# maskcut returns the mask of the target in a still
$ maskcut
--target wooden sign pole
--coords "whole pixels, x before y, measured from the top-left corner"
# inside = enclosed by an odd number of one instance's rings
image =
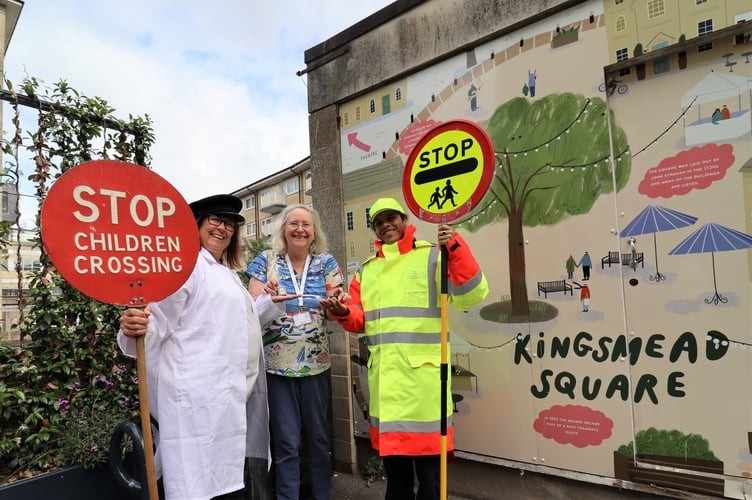
[[[144,444],[144,451],[149,497],[150,500],[159,500],[157,485],[154,458],[153,442],[150,415],[147,378],[144,336],[141,336],[137,338],[137,370],[139,394],[141,425]]]

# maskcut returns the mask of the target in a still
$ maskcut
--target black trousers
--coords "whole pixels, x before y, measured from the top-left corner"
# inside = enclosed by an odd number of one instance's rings
[[[440,455],[416,456],[407,456],[396,455],[382,457],[387,479],[386,500],[438,500],[440,496]],[[414,492],[414,484],[416,476],[418,481],[418,487],[417,496]]]

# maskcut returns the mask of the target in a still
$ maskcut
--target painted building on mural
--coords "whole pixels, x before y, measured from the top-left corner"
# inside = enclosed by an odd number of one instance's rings
[[[744,387],[752,369],[752,180],[752,42],[752,10],[747,2],[643,0],[565,2],[546,17],[538,17],[422,65],[393,71],[400,78],[369,89],[352,89],[360,95],[391,95],[399,87],[403,105],[339,128],[339,157],[342,180],[346,259],[351,272],[373,252],[373,234],[368,225],[368,207],[378,196],[404,197],[402,174],[413,147],[434,126],[461,118],[481,124],[492,140],[497,160],[490,190],[476,209],[456,225],[472,248],[490,282],[491,294],[481,306],[467,312],[449,311],[453,391],[463,397],[453,417],[456,447],[465,457],[494,457],[501,464],[551,473],[555,468],[589,478],[608,477],[742,499],[752,476],[752,399]],[[418,18],[441,21],[452,6],[441,0],[418,2],[377,28],[391,33],[390,24]],[[364,98],[349,99],[344,91],[336,104],[339,110],[350,110]],[[365,367],[353,366],[353,381],[365,386]],[[428,224],[412,217],[424,239],[434,232]],[[356,410],[356,434],[367,434],[367,424]],[[575,262],[571,278],[567,269],[570,258]]]

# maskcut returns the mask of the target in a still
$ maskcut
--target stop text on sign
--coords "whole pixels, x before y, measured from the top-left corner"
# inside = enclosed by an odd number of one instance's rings
[[[154,203],[147,197],[143,195],[134,195],[128,203],[129,214],[135,224],[142,227],[151,225],[156,215],[157,227],[164,228],[166,217],[175,214],[175,202],[167,197],[157,197]],[[89,186],[84,185],[75,187],[72,194],[75,202],[89,210],[88,215],[79,210],[73,212],[74,217],[81,222],[96,222],[100,216],[99,205],[91,200],[91,196],[96,194],[96,190]],[[123,191],[117,191],[109,189],[99,189],[99,195],[109,199],[110,213],[110,222],[117,225],[120,219],[118,200],[127,198],[127,193]],[[139,207],[143,207],[145,215],[144,219],[139,216]]]

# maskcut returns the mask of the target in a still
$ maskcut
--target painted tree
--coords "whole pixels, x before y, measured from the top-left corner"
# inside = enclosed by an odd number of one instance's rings
[[[588,213],[600,195],[624,188],[632,166],[627,139],[623,131],[615,125],[612,113],[613,155],[615,159],[613,176],[606,102],[599,98],[587,98],[582,95],[565,93],[549,95],[534,101],[523,98],[515,98],[501,105],[484,126],[492,139],[496,152],[497,164],[493,182],[485,199],[462,226],[472,232],[494,222],[508,219],[509,280],[513,316],[526,316],[529,310],[526,277],[523,226],[553,225],[569,216]]]

